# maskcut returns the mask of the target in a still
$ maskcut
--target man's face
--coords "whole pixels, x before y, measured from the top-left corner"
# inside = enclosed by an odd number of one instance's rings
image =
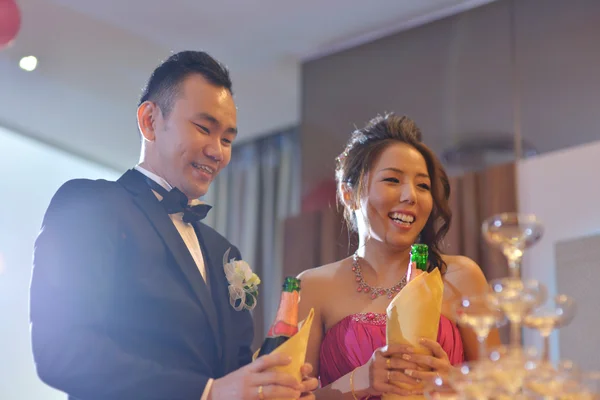
[[[181,84],[180,91],[174,102],[172,109],[166,119],[158,107],[153,107],[153,139],[146,146],[146,165],[154,172],[166,180],[170,185],[179,189],[192,200],[206,194],[212,181],[223,168],[230,162],[232,143],[237,134],[236,121],[236,108],[231,94],[228,89],[214,85],[197,73],[187,77]]]

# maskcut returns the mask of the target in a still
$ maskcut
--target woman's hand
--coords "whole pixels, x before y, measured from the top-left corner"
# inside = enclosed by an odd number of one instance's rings
[[[421,379],[408,376],[403,372],[407,369],[414,370],[418,368],[417,363],[405,360],[401,357],[406,354],[411,354],[409,345],[389,345],[376,350],[370,360],[364,365],[355,370],[354,379],[354,390],[362,396],[380,396],[384,393],[391,393],[401,395],[419,394],[423,391],[417,388]],[[400,388],[393,383],[403,383],[407,385],[407,388]]]
[[[421,344],[432,352],[432,355],[416,354],[406,354],[402,355],[402,359],[415,363],[419,368],[411,368],[405,369],[404,373],[408,376],[416,379],[425,380],[432,380],[441,375],[444,375],[448,373],[452,367],[449,361],[448,356],[440,344],[435,341],[427,339],[421,339]]]
[[[417,268],[417,264],[416,262],[412,262],[409,266],[407,273],[407,283],[413,280],[418,276],[425,272]]]

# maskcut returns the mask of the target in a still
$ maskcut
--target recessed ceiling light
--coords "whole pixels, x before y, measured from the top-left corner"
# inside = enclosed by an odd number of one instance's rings
[[[19,63],[20,68],[21,68],[26,71],[30,72],[36,69],[38,61],[36,57],[34,56],[26,56],[21,59]]]

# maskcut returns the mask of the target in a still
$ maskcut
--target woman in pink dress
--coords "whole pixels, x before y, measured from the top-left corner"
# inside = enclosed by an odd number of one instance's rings
[[[421,132],[411,119],[391,114],[374,118],[362,129],[353,132],[345,150],[337,159],[336,177],[339,197],[350,229],[358,232],[358,251],[352,256],[334,263],[305,271],[300,276],[302,283],[300,318],[304,318],[312,307],[315,312],[306,360],[314,366],[313,374],[321,379],[321,387],[315,393],[317,399],[374,399],[385,393],[404,395],[421,394],[419,382],[448,371],[452,366],[477,357],[477,341],[473,332],[457,326],[452,319],[451,304],[461,297],[483,293],[487,288],[487,282],[478,265],[467,257],[442,254],[440,245],[450,225],[451,214],[448,204],[450,189],[446,173],[436,156],[421,140]],[[432,356],[415,354],[409,346],[385,346],[386,309],[392,297],[406,284],[411,245],[415,242],[429,245],[429,272],[438,267],[444,279],[444,297],[437,341],[424,340],[421,344],[431,350]],[[493,332],[489,341],[499,343],[497,332]],[[409,389],[396,386],[391,381],[409,384]]]

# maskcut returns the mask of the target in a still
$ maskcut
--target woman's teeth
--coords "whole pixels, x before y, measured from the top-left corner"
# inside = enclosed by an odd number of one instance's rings
[[[395,221],[403,224],[408,225],[412,224],[414,221],[414,216],[397,212],[395,212],[390,214],[390,217]]]

